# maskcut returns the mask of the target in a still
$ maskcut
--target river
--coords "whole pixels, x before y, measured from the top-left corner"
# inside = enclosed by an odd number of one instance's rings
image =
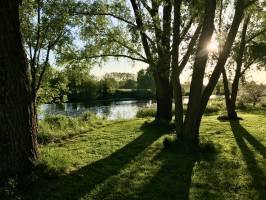
[[[83,103],[74,103],[52,104],[42,104],[39,108],[39,113],[38,118],[43,119],[47,115],[56,114],[60,114],[68,116],[76,117],[85,112],[89,111],[94,113],[100,117],[105,117],[109,120],[124,119],[132,119],[136,117],[137,112],[140,108],[153,106],[154,102],[151,100],[121,100],[119,101],[98,101]],[[183,103],[186,104],[188,103],[188,97],[184,95]],[[211,99],[215,99],[221,96],[213,95],[212,94]]]
[[[74,117],[78,116],[84,112],[90,111],[101,117],[105,116],[108,120],[125,119],[131,119],[135,118],[137,113],[138,109],[145,107],[149,107],[152,106],[152,100],[125,100],[121,101],[99,101],[84,103],[74,103],[52,104],[42,104],[39,109],[40,113],[38,116],[39,119],[43,119],[46,115],[55,114],[60,114]]]

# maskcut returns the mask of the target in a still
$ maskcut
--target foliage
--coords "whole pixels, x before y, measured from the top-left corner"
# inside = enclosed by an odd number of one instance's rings
[[[69,82],[65,74],[52,68],[48,68],[48,69],[42,82],[42,85],[37,94],[37,102],[38,104],[47,103],[62,103],[67,101],[68,99],[69,86]]]
[[[253,82],[251,82],[244,84],[240,91],[239,97],[238,98],[238,102],[239,106],[247,105],[248,104],[252,104],[254,107],[259,102],[262,97],[266,95],[266,89],[265,85],[260,84],[260,85],[252,81]]]
[[[56,61],[60,57],[61,49],[71,46],[73,41],[73,29],[74,18],[70,17],[68,10],[73,6],[74,0],[39,0],[35,1],[31,0],[23,0],[21,8],[20,17],[23,40],[25,48],[29,62],[30,72],[32,77],[31,82],[32,95],[35,101],[36,97],[36,94],[42,84],[43,78],[46,72],[48,67],[50,67],[50,60],[52,57]],[[41,95],[42,94],[48,93],[44,91],[41,91]]]
[[[153,76],[151,70],[145,70],[143,69],[139,71],[137,75],[137,87],[141,89],[152,89],[150,90],[155,91],[155,84]]]

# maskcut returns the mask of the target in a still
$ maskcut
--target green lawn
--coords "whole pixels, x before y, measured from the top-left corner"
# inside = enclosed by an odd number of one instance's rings
[[[65,200],[90,199],[96,200],[109,199],[117,200],[124,199],[170,200],[179,199],[237,199],[241,200],[250,199],[266,199],[266,111],[253,113],[239,113],[245,120],[238,122],[221,122],[217,120],[217,116],[204,116],[201,128],[201,141],[206,147],[199,153],[194,153],[186,150],[186,147],[179,144],[177,148],[164,148],[163,143],[164,138],[173,135],[173,131],[166,127],[158,127],[146,125],[152,119],[138,119],[104,124],[87,132],[83,130],[83,132],[40,147],[40,158],[46,165],[49,171],[42,175],[30,189],[22,192],[21,196],[32,200],[45,199]]]

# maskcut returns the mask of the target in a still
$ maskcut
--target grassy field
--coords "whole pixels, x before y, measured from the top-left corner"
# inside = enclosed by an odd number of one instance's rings
[[[91,199],[95,200],[110,199],[116,200],[125,199],[167,200],[180,199],[237,199],[241,200],[250,199],[266,199],[266,110],[263,111],[240,113],[244,120],[240,121],[224,122],[217,121],[217,115],[203,117],[201,129],[201,136],[202,150],[198,153],[188,151],[185,145],[179,144],[175,147],[165,148],[163,144],[164,137],[173,137],[173,130],[168,127],[158,127],[149,125],[150,118],[104,123],[95,128],[65,137],[40,145],[40,158],[45,167],[45,172],[39,173],[35,183],[22,192],[20,196],[24,199],[66,200]]]

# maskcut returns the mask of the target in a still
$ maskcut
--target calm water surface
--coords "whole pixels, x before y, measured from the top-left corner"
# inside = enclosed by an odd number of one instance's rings
[[[124,101],[100,101],[85,103],[75,103],[53,104],[44,104],[40,106],[40,110],[39,119],[43,119],[46,115],[55,114],[60,114],[74,117],[78,116],[84,112],[90,111],[101,117],[105,116],[106,118],[110,120],[123,119],[132,119],[136,117],[137,112],[139,108],[152,106],[152,100],[145,100],[147,101],[139,100],[126,100]]]
[[[90,111],[101,117],[105,117],[109,120],[124,119],[132,119],[136,117],[137,112],[140,108],[147,107],[151,107],[155,103],[151,100],[126,100],[122,101],[97,101],[85,103],[75,103],[53,104],[44,104],[40,106],[40,113],[37,118],[42,119],[47,115],[54,114],[60,114],[74,117],[78,116],[84,112]],[[184,95],[183,99],[183,103],[186,104],[188,103],[188,97]],[[212,95],[211,98],[212,99],[218,98],[220,96]]]

